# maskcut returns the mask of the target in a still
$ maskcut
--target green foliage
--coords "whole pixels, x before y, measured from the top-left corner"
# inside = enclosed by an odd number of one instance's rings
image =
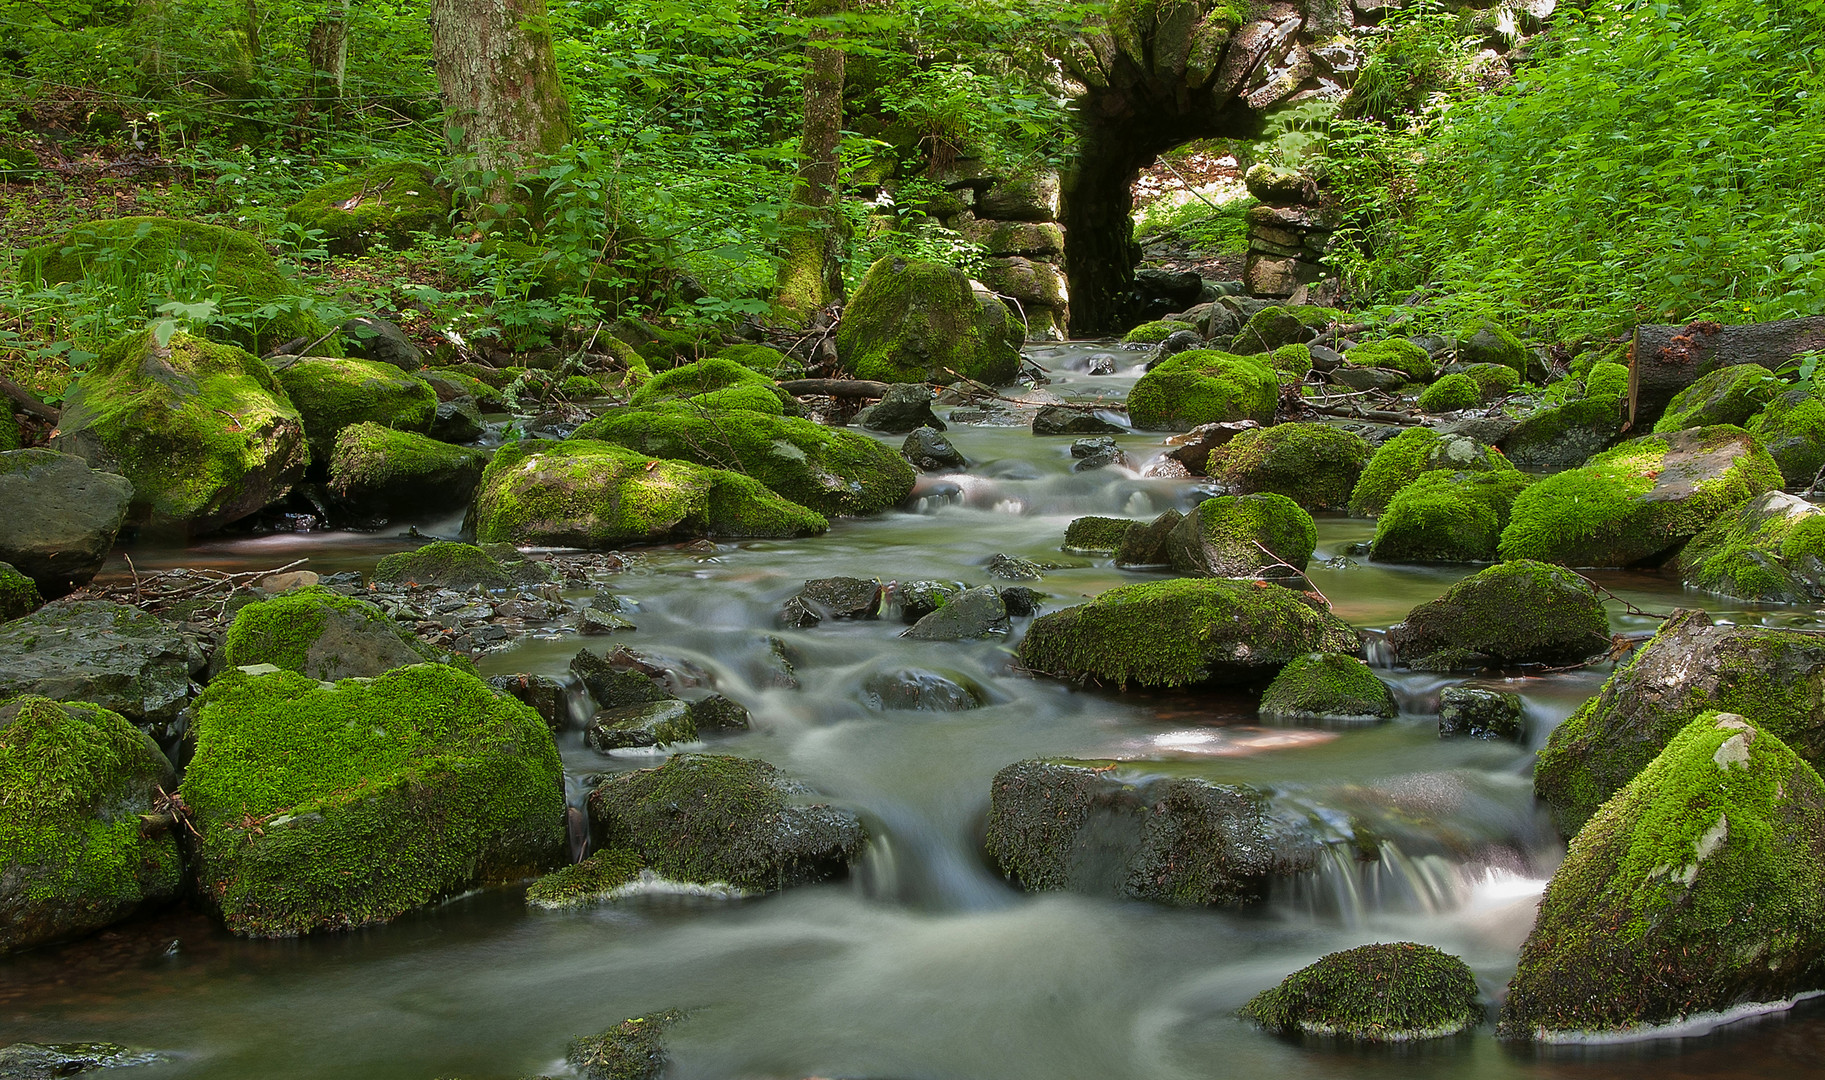
[[[1162,197],[1150,203],[1135,214],[1135,234],[1138,241],[1145,244],[1170,236],[1193,252],[1209,255],[1218,254],[1241,255],[1247,252],[1247,211],[1258,203],[1248,196],[1223,202],[1214,209],[1204,201],[1195,198],[1181,199]]]

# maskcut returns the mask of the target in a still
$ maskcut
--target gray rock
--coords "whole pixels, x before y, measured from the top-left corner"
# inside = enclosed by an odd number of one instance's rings
[[[901,617],[906,623],[914,623],[943,606],[962,591],[962,585],[928,580],[918,580],[899,586],[897,590]]]
[[[1044,598],[1043,594],[1024,586],[1011,586],[1000,589],[999,593],[1010,616],[1021,617],[1031,616],[1037,609]]]
[[[192,674],[203,671],[203,657],[191,642],[154,616],[134,607],[99,601],[55,602],[23,618],[0,624],[0,699],[29,693],[59,700],[89,702],[119,713],[134,723],[155,728],[173,721],[188,699]]]
[[[1055,405],[1043,406],[1035,415],[1032,424],[1032,433],[1037,436],[1112,434],[1126,433],[1122,427],[1105,421],[1086,411],[1066,408]]]
[[[1032,560],[1002,553],[997,553],[988,560],[987,570],[990,575],[1008,580],[1021,581],[1040,580],[1046,567]]]
[[[920,619],[902,636],[916,640],[951,641],[1006,635],[1012,627],[1005,602],[992,586],[981,586],[963,592],[942,607]]]
[[[563,684],[548,677],[530,674],[495,675],[486,680],[490,687],[534,708],[554,731],[568,727],[569,715],[568,696]]]
[[[1242,420],[1205,424],[1167,438],[1164,443],[1169,447],[1166,456],[1181,463],[1194,475],[1204,475],[1211,451],[1227,443],[1244,431],[1259,428],[1260,424],[1252,420]]]
[[[473,397],[463,397],[453,400],[440,402],[428,432],[430,438],[450,444],[466,444],[480,438],[486,432],[486,426],[477,403]]]
[[[1113,375],[1118,369],[1118,359],[1111,354],[1093,354],[1086,362],[1086,374],[1093,375]]]
[[[1345,360],[1342,353],[1323,345],[1313,344],[1308,347],[1312,362],[1313,369],[1322,373],[1335,372],[1344,366]]]
[[[1387,369],[1346,365],[1328,373],[1330,380],[1353,390],[1393,390],[1408,381],[1403,373]]]
[[[700,733],[707,731],[748,731],[752,725],[750,712],[742,705],[720,694],[716,694],[691,703],[690,708],[692,721]]]
[[[1128,529],[1115,553],[1114,562],[1119,566],[1164,565],[1170,563],[1169,538],[1186,517],[1175,509],[1168,509],[1151,522]]]
[[[617,749],[656,747],[696,741],[698,735],[689,703],[677,700],[666,700],[600,711],[591,718],[586,728],[585,739],[589,746],[601,753]]]
[[[607,659],[585,649],[580,651],[570,660],[569,669],[584,685],[590,696],[600,708],[607,709],[669,700],[672,696],[646,672],[634,668],[616,666]]]
[[[408,372],[414,372],[424,366],[423,352],[396,325],[386,320],[372,317],[356,317],[345,321],[340,328],[347,354],[353,357],[390,364]]]
[[[1127,455],[1117,446],[1111,437],[1102,436],[1076,440],[1071,447],[1071,456],[1077,460],[1072,468],[1077,472],[1091,471],[1113,465],[1128,465]]]
[[[579,632],[585,635],[598,635],[635,630],[637,625],[624,617],[613,612],[591,608],[582,611]]]
[[[1526,732],[1523,703],[1519,695],[1483,689],[1456,686],[1445,688],[1441,693],[1441,710],[1438,730],[1440,738],[1463,737],[1524,742]]]
[[[932,410],[933,393],[927,385],[920,383],[892,384],[879,401],[863,409],[855,418],[856,426],[889,434],[904,434],[923,427],[944,431],[946,426]]]
[[[862,682],[862,701],[871,708],[884,711],[914,711],[955,712],[978,708],[983,702],[984,695],[961,677],[953,678],[926,669],[904,668],[873,673]]]
[[[901,448],[902,454],[921,472],[959,470],[967,467],[968,462],[947,438],[931,427],[920,427],[909,433]]]
[[[131,482],[118,474],[91,469],[83,458],[42,449],[26,449],[0,453],[0,542],[0,558],[34,580],[43,596],[57,598],[88,582],[103,563],[126,516],[133,492]]]
[[[782,622],[788,626],[803,628],[814,627],[826,619],[866,619],[878,616],[883,593],[882,585],[877,580],[840,577],[807,580],[799,593],[788,599],[782,607]]]
[[[1193,330],[1179,330],[1169,335],[1156,347],[1153,358],[1149,363],[1150,368],[1159,361],[1177,354],[1206,346],[1206,340],[1202,334]]]

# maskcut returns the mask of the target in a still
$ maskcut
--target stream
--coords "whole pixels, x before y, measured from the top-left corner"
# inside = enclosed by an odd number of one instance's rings
[[[808,630],[778,630],[776,612],[807,578],[838,575],[989,583],[983,563],[996,552],[1062,565],[1032,584],[1053,611],[1122,584],[1159,576],[1059,550],[1067,522],[1086,513],[1142,518],[1195,503],[1201,481],[1147,479],[1120,467],[1073,474],[1069,438],[1034,438],[1026,428],[953,425],[947,435],[973,463],[966,473],[924,478],[906,507],[871,519],[834,521],[824,537],[649,549],[611,583],[638,630],[612,639],[533,636],[476,660],[484,674],[526,672],[561,677],[578,647],[620,643],[697,665],[754,714],[754,730],[705,744],[710,751],[763,757],[861,815],[875,839],[851,879],[741,902],[655,893],[564,913],[526,910],[519,887],[475,892],[377,928],[292,941],[242,941],[185,908],[119,926],[93,938],[0,961],[0,1042],[112,1040],[163,1054],[132,1077],[426,1079],[561,1074],[566,1042],[652,1009],[690,1010],[668,1039],[674,1079],[864,1077],[876,1080],[1178,1080],[1182,1078],[1753,1078],[1825,1076],[1825,1000],[1686,1040],[1537,1050],[1497,1043],[1489,1029],[1409,1047],[1363,1049],[1274,1039],[1234,1017],[1247,998],[1326,953],[1372,941],[1419,940],[1465,958],[1490,1001],[1504,991],[1541,890],[1564,851],[1531,793],[1532,752],[1608,675],[1608,666],[1549,676],[1471,679],[1383,669],[1402,707],[1397,721],[1349,730],[1265,726],[1245,692],[1108,693],[1025,676],[1011,665],[1023,618],[1007,640],[942,643],[903,640],[899,621],[829,622]],[[979,852],[991,777],[1007,764],[1039,755],[1124,760],[1144,770],[1260,785],[1321,821],[1354,812],[1378,815],[1379,861],[1340,858],[1246,910],[1189,910],[1068,895],[1022,895],[1002,881]],[[1373,522],[1323,515],[1310,580],[1355,627],[1382,630],[1471,570],[1337,560],[1343,547],[1372,536]],[[388,531],[210,539],[183,550],[128,549],[139,570],[185,565],[251,570],[305,557],[319,573],[371,568],[382,555],[423,543]],[[1530,726],[1527,745],[1437,738],[1438,690],[1466,680],[1523,694]],[[861,689],[869,674],[919,668],[979,689],[985,705],[961,712],[877,711]],[[1604,572],[1596,580],[1642,610],[1701,606],[1734,621],[1790,622],[1805,612],[1746,609],[1647,572]],[[1061,398],[1122,397],[1139,373],[1082,375],[1084,358],[1109,346],[1032,346]],[[656,764],[656,755],[603,757],[584,746],[577,726],[559,736],[573,802],[603,773]],[[766,678],[771,634],[795,652],[799,689],[779,689]],[[1118,436],[1135,465],[1158,452],[1158,434]],[[1611,607],[1613,631],[1650,631],[1657,621]],[[425,534],[453,535],[456,519],[419,523]],[[127,572],[118,550],[102,577]]]

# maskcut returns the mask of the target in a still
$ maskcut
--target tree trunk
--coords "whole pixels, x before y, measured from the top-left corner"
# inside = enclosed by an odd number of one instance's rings
[[[329,0],[327,10],[313,22],[309,30],[306,45],[307,56],[312,68],[312,97],[318,111],[324,111],[343,97],[347,64],[348,36],[348,0]]]
[[[838,152],[842,128],[845,55],[829,27],[812,29],[806,44],[806,70],[799,170],[784,218],[784,260],[778,274],[778,313],[787,321],[806,326],[820,309],[843,298],[844,223],[838,206],[840,162]],[[806,14],[827,14],[841,9],[841,3],[820,3]]]
[[[497,196],[505,193],[514,175],[536,166],[538,158],[558,151],[571,137],[569,110],[557,76],[545,0],[431,0],[432,50],[447,114],[446,133],[452,153],[470,168],[494,174]]]
[[[1789,363],[1797,354],[1825,348],[1825,317],[1813,317],[1729,326],[1697,321],[1686,325],[1642,325],[1636,329],[1631,350],[1630,375],[1630,430],[1644,431],[1658,420],[1675,394],[1706,374],[1725,366],[1755,364],[1775,370]]]

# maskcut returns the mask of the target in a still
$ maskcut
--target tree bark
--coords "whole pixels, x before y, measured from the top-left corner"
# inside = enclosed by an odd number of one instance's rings
[[[842,128],[846,57],[831,28],[820,26],[810,32],[806,46],[806,68],[799,170],[785,215],[784,259],[778,274],[778,310],[784,320],[805,326],[820,309],[843,298],[844,224],[838,207],[840,162],[838,151]],[[812,4],[806,14],[830,14],[841,10],[841,1]]]
[[[496,192],[503,192],[514,175],[534,167],[539,159],[560,149],[571,137],[569,108],[558,80],[545,0],[431,0],[432,50],[447,114],[446,134],[452,153],[472,168],[496,175]]]
[[[346,75],[348,43],[348,0],[330,0],[326,9],[313,23],[308,32],[306,47],[307,57],[312,67],[312,95],[316,108],[324,110],[343,97]]]
[[[1630,374],[1630,430],[1644,431],[1660,418],[1675,394],[1710,372],[1726,366],[1753,363],[1776,371],[1802,352],[1825,349],[1825,316],[1728,326],[1699,321],[1684,325],[1642,325],[1636,329],[1631,349]]]

